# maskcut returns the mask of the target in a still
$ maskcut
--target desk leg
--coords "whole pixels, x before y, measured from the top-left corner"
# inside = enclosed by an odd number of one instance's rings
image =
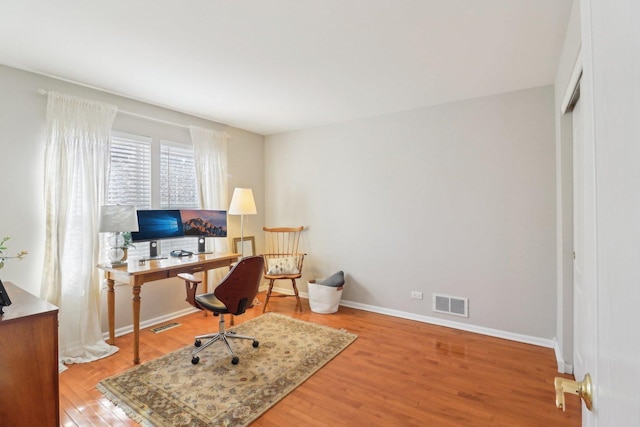
[[[140,299],[141,285],[135,285],[132,287],[133,297],[132,299],[133,317],[134,341],[133,346],[134,355],[133,362],[135,364],[139,364],[140,360],[139,355],[139,347],[140,325]]]
[[[208,270],[205,269],[202,273],[202,277],[203,291],[204,294],[208,293]],[[206,317],[208,316],[208,310],[202,310],[203,312],[203,316]]]
[[[108,344],[115,345],[115,305],[114,284],[114,280],[108,277],[106,278],[107,290],[108,316],[109,336]]]

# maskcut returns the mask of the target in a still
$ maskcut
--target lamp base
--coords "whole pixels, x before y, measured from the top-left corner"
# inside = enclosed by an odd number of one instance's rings
[[[127,262],[126,262],[128,254],[128,249],[125,247],[113,247],[109,249],[108,255],[111,266],[117,267],[127,265]]]
[[[129,264],[125,261],[109,261],[111,262],[107,262],[106,265],[115,268],[124,267],[128,265]]]

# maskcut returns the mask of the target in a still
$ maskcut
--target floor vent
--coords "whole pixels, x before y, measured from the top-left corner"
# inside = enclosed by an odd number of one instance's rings
[[[169,329],[180,326],[180,324],[176,322],[171,322],[173,323],[170,323],[157,327],[151,329],[152,332],[157,333],[162,332]]]
[[[439,294],[433,294],[433,311],[441,313],[449,314],[464,317],[468,317],[468,298],[462,298]]]

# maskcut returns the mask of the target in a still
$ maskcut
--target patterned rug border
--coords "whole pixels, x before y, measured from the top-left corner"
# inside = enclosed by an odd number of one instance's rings
[[[244,328],[254,322],[268,321],[270,317],[314,327],[325,332],[338,332],[349,339],[341,347],[336,349],[323,362],[318,364],[301,376],[278,396],[272,400],[259,411],[252,415],[250,419],[246,419],[240,424],[232,424],[236,426],[246,426],[259,417],[307,380],[332,360],[357,339],[358,335],[350,332],[343,328],[336,328],[311,322],[272,312],[268,312],[246,321],[239,325],[229,329]],[[152,413],[151,409],[145,406],[139,406],[124,402],[126,397],[106,384],[109,380],[129,374],[170,355],[192,349],[194,345],[188,345],[164,355],[102,380],[96,385],[96,389],[115,405],[123,410],[129,418],[145,427],[156,427],[160,424],[154,424],[145,414]]]

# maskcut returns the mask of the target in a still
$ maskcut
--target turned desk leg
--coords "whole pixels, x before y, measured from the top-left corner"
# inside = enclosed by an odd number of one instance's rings
[[[140,322],[140,305],[141,297],[140,299],[141,285],[134,285],[132,288],[133,296],[132,300],[133,316],[134,342],[134,356],[133,363],[137,365],[140,361],[139,352]]]
[[[115,345],[115,303],[114,284],[114,280],[108,277],[106,278],[107,290],[108,316],[109,330],[109,337],[108,344]]]

